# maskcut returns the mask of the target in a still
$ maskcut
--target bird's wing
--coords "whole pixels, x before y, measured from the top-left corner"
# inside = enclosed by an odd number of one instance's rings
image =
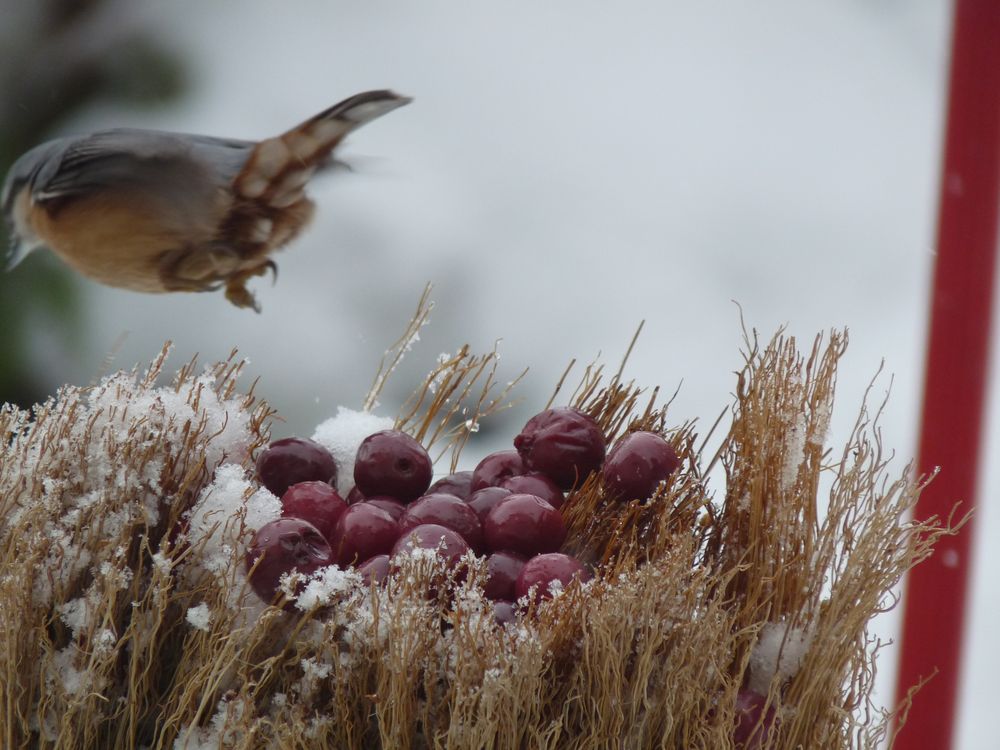
[[[144,130],[117,129],[97,132],[83,136],[65,138],[55,142],[32,178],[32,198],[40,202],[72,197],[104,189],[142,188],[155,185],[168,193],[172,187],[183,191],[192,177],[197,175],[215,185],[225,185],[239,172],[252,150],[254,142]]]

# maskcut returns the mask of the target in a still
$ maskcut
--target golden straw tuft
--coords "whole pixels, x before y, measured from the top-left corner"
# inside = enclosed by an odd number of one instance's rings
[[[738,696],[749,688],[765,696],[775,721],[761,722],[751,747],[873,748],[888,737],[892,713],[871,705],[878,644],[868,631],[872,618],[895,603],[893,591],[906,571],[929,555],[937,539],[961,527],[951,519],[907,520],[927,478],[890,477],[876,421],[882,408],[863,405],[847,444],[835,453],[826,445],[838,364],[848,344],[845,333],[816,338],[806,355],[781,331],[765,345],[748,334],[728,431],[712,461],[704,461],[694,423],[671,426],[659,395],[590,364],[569,402],[595,417],[609,442],[640,428],[666,436],[683,465],[644,502],[605,499],[600,477],[594,474],[568,496],[563,511],[569,534],[563,550],[594,566],[594,580],[570,585],[546,602],[524,605],[517,623],[498,627],[483,589],[485,562],[469,554],[456,571],[428,551],[402,556],[386,584],[367,587],[353,570],[325,569],[307,581],[305,610],[263,605],[247,588],[243,551],[277,501],[251,477],[253,454],[267,441],[268,407],[237,387],[241,366],[235,356],[199,374],[192,361],[165,387],[158,387],[168,350],[145,372],[117,373],[86,389],[67,387],[29,413],[5,405],[0,412],[0,562],[0,744],[5,748],[534,748],[733,748]],[[452,471],[480,421],[508,404],[512,386],[495,383],[497,352],[475,355],[465,347],[440,361],[401,410],[395,423],[430,447]],[[363,407],[369,410],[431,311],[426,292],[406,333],[386,355]],[[708,474],[715,462],[725,470],[725,486],[716,500]],[[224,512],[219,497],[238,496],[237,511]]]

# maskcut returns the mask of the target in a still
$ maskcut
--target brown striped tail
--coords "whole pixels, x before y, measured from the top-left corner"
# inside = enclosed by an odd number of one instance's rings
[[[284,208],[302,199],[304,187],[316,170],[328,163],[332,152],[349,132],[368,122],[410,102],[410,98],[399,95],[387,90],[377,90],[357,94],[336,104],[277,137],[264,140],[257,144],[246,164],[234,180],[234,188],[241,197],[255,201],[261,201],[274,208]]]

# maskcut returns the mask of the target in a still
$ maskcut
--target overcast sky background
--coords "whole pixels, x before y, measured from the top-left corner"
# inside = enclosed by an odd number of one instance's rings
[[[530,365],[522,409],[496,421],[470,457],[504,444],[543,403],[570,358],[617,363],[641,319],[647,323],[626,373],[640,383],[681,389],[670,414],[674,423],[696,417],[709,424],[730,400],[741,341],[738,302],[747,323],[767,338],[782,324],[807,347],[817,332],[847,326],[852,341],[841,370],[831,443],[843,443],[865,388],[884,358],[886,370],[875,393],[894,385],[883,425],[885,443],[901,455],[897,470],[915,450],[929,273],[931,269],[950,8],[944,0],[732,3],[551,1],[547,3],[348,3],[308,0],[278,6],[265,0],[123,4],[118,20],[151,25],[177,47],[193,81],[187,97],[166,109],[134,111],[97,105],[66,130],[128,125],[249,138],[273,135],[358,90],[389,87],[415,97],[414,103],[354,133],[342,154],[357,168],[316,183],[311,192],[319,207],[312,229],[279,257],[279,283],[256,283],[262,315],[230,307],[220,294],[152,297],[86,284],[90,338],[71,378],[92,378],[123,332],[129,333],[115,360],[122,367],[151,358],[167,338],[176,342],[176,366],[195,353],[212,362],[238,346],[265,396],[286,419],[276,434],[308,434],[339,405],[359,407],[383,350],[403,329],[426,281],[435,283],[436,312],[384,401],[387,414],[442,352],[467,342],[482,352],[499,339],[506,374]],[[999,700],[1000,650],[992,634],[1000,607],[1000,592],[986,580],[1000,568],[997,551],[980,544],[959,747],[996,747],[991,717]],[[985,504],[976,517],[982,542],[1000,533],[998,510]],[[891,701],[894,658],[883,660],[881,700]],[[988,463],[984,496],[995,501],[1000,473]],[[1000,444],[994,399],[987,456]],[[891,636],[898,618],[889,614],[878,627]]]

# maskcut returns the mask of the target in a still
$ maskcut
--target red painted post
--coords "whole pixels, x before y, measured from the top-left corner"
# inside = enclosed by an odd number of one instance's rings
[[[975,502],[986,385],[1000,202],[1000,0],[955,0],[943,170],[941,178],[936,261],[933,282],[918,467],[922,473],[940,465],[941,473],[923,494],[916,509],[916,517],[947,516],[957,500],[967,509]],[[972,522],[957,536],[943,540],[932,557],[912,571],[906,586],[897,695],[901,698],[908,688],[937,670],[937,674],[918,694],[895,747],[899,750],[947,750],[953,742],[971,543],[974,537]]]

